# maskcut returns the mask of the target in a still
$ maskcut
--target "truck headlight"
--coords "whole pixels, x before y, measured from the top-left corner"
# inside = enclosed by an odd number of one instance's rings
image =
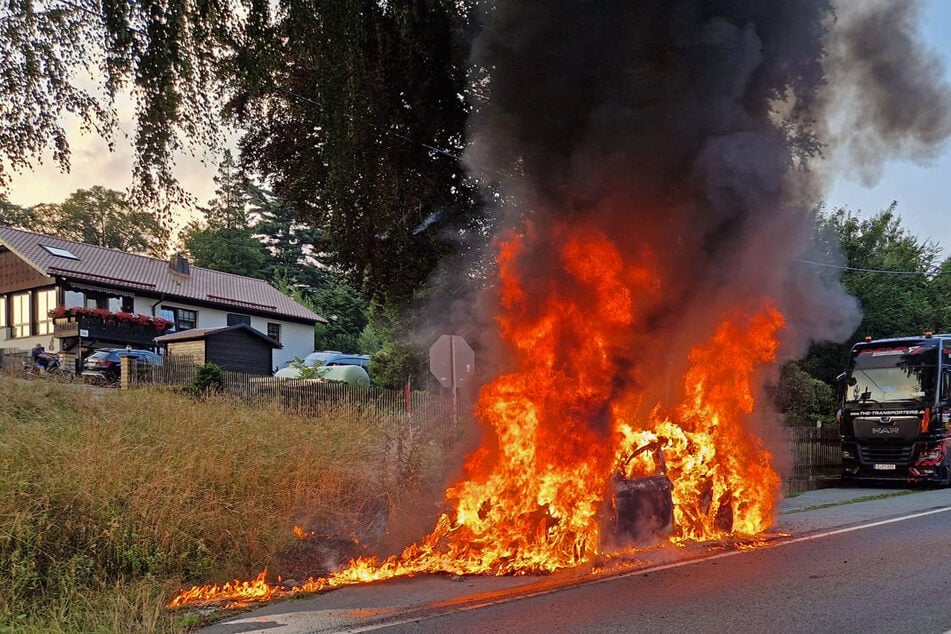
[[[941,453],[942,453],[940,449],[934,449],[930,450],[922,451],[919,455],[919,459],[927,461],[937,460],[941,457]]]

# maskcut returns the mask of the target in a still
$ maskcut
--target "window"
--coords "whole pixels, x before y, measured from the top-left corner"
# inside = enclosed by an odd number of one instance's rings
[[[65,290],[64,302],[65,306],[69,307],[78,306],[85,306],[85,295],[83,292],[72,290]]]
[[[227,325],[232,326],[242,324],[246,325],[251,326],[251,317],[247,315],[229,313],[227,316]]]
[[[80,259],[67,249],[63,248],[45,245],[39,245],[44,249],[51,254],[55,256],[75,260]]]
[[[7,297],[7,295],[0,296],[0,328],[5,328],[7,325]]]
[[[37,323],[37,327],[36,334],[41,335],[53,333],[53,321],[49,314],[56,306],[56,289],[48,289],[46,290],[38,291],[35,296],[36,301]]]
[[[82,306],[88,308],[104,309],[114,313],[119,312],[134,312],[134,295],[118,295],[113,291],[86,289],[82,291],[70,289],[65,291],[64,300],[65,306]]]
[[[13,337],[27,337],[31,335],[31,305],[29,293],[20,293],[12,296],[11,315],[11,324]]]
[[[279,342],[281,341],[281,324],[277,323],[272,323],[270,321],[267,325],[267,335],[273,339]]]
[[[197,327],[197,311],[176,307],[162,306],[160,312],[160,316],[165,319],[174,322],[176,330],[185,330]]]

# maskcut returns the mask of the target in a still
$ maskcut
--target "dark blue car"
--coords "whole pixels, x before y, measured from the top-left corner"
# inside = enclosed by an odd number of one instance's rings
[[[121,348],[101,348],[86,358],[81,375],[86,379],[96,382],[113,383],[118,382],[120,375],[120,359],[125,356],[132,357],[150,365],[163,365],[163,356],[149,350]]]

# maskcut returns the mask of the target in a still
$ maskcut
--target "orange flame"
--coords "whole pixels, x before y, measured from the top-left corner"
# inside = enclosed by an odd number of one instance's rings
[[[632,333],[645,332],[652,302],[660,295],[663,283],[651,252],[646,249],[627,259],[604,233],[585,227],[558,225],[546,237],[530,224],[523,235],[511,235],[499,245],[499,333],[512,346],[518,365],[516,371],[499,376],[481,390],[475,410],[477,418],[492,430],[491,440],[468,459],[465,479],[447,490],[446,501],[452,511],[440,517],[432,533],[384,562],[371,558],[353,561],[342,571],[291,589],[266,584],[263,572],[254,583],[196,587],[181,592],[169,606],[224,600],[248,600],[253,588],[262,600],[343,585],[425,572],[464,574],[530,574],[579,565],[599,552],[599,515],[613,471],[622,463],[629,477],[648,472],[647,458],[625,461],[632,450],[645,442],[660,441],[674,491],[676,541],[695,541],[761,533],[770,524],[781,481],[771,466],[771,456],[743,424],[754,408],[753,381],[757,368],[774,360],[783,316],[766,300],[754,315],[737,312],[725,318],[708,341],[693,348],[683,380],[683,401],[677,404],[658,403],[644,420],[636,420],[649,374],[621,360],[631,358]],[[550,278],[524,277],[518,268],[529,243],[553,246],[557,271]]]

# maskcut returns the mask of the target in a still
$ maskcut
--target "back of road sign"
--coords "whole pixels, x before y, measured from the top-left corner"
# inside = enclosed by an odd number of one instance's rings
[[[474,377],[474,352],[461,336],[443,334],[430,348],[430,370],[434,377],[438,379],[442,387],[449,387],[460,388],[470,383]]]

